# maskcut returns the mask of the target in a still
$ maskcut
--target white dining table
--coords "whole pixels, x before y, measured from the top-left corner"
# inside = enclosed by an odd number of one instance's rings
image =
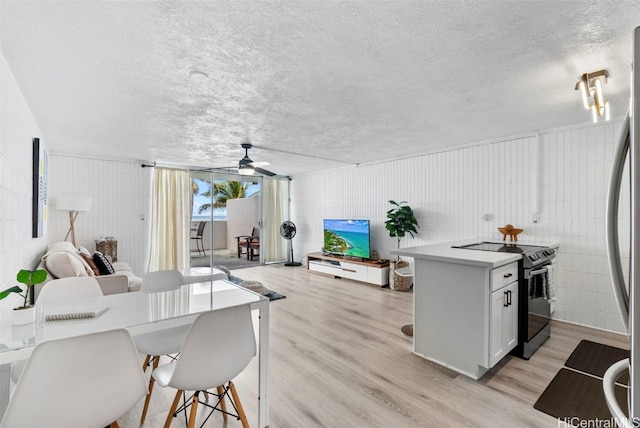
[[[11,326],[7,319],[7,310],[0,314],[0,420],[8,404],[10,393],[10,367],[12,362],[28,358],[36,345],[45,341],[120,328],[126,328],[132,336],[192,323],[199,313],[247,304],[254,310],[258,311],[259,324],[258,339],[258,427],[268,427],[268,387],[269,321],[269,299],[225,280],[216,280],[184,285],[176,290],[151,293],[140,292],[122,293],[58,304],[36,305],[35,322],[24,326]],[[47,315],[56,314],[103,311],[100,315],[94,318],[50,321],[46,320]]]

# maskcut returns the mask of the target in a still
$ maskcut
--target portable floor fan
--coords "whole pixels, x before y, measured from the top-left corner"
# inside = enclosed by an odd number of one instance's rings
[[[288,241],[289,252],[290,256],[289,261],[284,266],[299,266],[302,264],[294,261],[292,239],[296,234],[296,227],[294,223],[290,221],[286,221],[281,224],[280,231],[282,237]]]

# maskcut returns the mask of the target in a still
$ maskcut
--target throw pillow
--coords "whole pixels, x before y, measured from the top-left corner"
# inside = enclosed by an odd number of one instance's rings
[[[107,258],[101,253],[96,251],[93,255],[93,260],[97,267],[101,275],[115,274],[115,270]]]
[[[63,251],[71,253],[77,253],[77,250],[71,242],[67,241],[60,241],[49,244],[47,250],[49,252],[54,252]]]
[[[57,252],[49,253],[45,261],[46,268],[54,277],[59,278],[82,276],[88,276],[87,272],[82,262],[75,255],[65,252]]]
[[[90,257],[92,257],[92,253],[86,248],[81,246],[77,248],[79,253],[84,254]]]
[[[93,276],[99,276],[100,272],[93,259],[90,255],[85,254],[84,252],[79,252],[80,255],[90,267],[93,274]]]
[[[79,250],[75,248],[71,242],[63,241],[53,243],[48,246],[48,252],[42,257],[42,261],[46,261],[50,255],[56,253],[65,252],[74,256],[84,267],[88,275],[82,275],[84,276],[94,276],[93,270],[89,264],[81,256],[80,258]]]

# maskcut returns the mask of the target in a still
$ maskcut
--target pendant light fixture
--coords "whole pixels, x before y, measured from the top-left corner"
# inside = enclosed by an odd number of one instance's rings
[[[580,90],[582,97],[583,105],[586,110],[591,110],[593,123],[597,123],[599,117],[603,117],[604,115],[606,121],[610,121],[610,111],[609,102],[604,100],[602,85],[602,80],[606,83],[609,76],[608,71],[603,69],[590,73],[583,74],[575,86],[575,90]]]

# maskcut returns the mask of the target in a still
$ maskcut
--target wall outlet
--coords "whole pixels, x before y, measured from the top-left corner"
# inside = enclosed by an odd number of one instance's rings
[[[482,214],[481,219],[484,221],[492,221],[493,219],[493,218],[492,214],[486,213],[484,214]]]
[[[539,212],[534,212],[532,215],[532,222],[535,223],[539,223],[540,219],[540,215]]]

